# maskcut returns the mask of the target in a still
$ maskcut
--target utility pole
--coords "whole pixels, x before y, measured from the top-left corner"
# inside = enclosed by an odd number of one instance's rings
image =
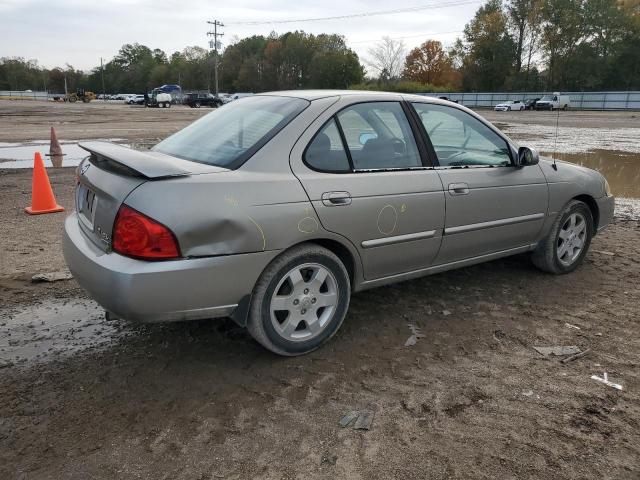
[[[218,32],[218,27],[224,27],[223,23],[216,20],[212,21],[207,21],[208,24],[213,25],[213,31],[206,32],[208,36],[213,36],[213,40],[210,43],[210,48],[213,48],[214,52],[214,93],[215,97],[218,97],[218,93],[219,88],[218,81],[218,44],[219,46],[218,37],[225,35]]]
[[[101,71],[102,87],[103,101],[106,102],[105,86],[104,77],[104,70],[103,61],[102,57],[100,57],[101,67]]]

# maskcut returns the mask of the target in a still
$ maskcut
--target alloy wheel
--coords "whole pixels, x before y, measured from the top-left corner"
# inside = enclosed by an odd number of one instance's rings
[[[330,270],[318,263],[307,263],[295,267],[285,274],[276,286],[270,302],[270,314],[272,325],[281,337],[290,341],[307,341],[321,334],[330,323],[337,309],[339,297],[337,280]]]
[[[562,265],[569,266],[575,262],[579,257],[584,247],[587,234],[587,223],[585,217],[580,213],[572,213],[565,221],[558,234],[556,254],[558,259]]]

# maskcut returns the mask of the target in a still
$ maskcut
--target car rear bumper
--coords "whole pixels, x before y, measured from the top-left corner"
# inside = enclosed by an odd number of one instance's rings
[[[599,232],[603,230],[612,223],[614,215],[615,205],[615,197],[611,196],[604,196],[596,201],[598,206],[599,218],[597,230]]]
[[[96,247],[79,228],[77,214],[73,213],[66,219],[63,246],[65,259],[73,276],[105,310],[120,318],[134,321],[149,322],[175,321],[230,316],[244,297],[250,294],[260,274],[266,266],[279,252],[274,251],[158,262],[150,262],[133,259],[112,252],[106,253]]]

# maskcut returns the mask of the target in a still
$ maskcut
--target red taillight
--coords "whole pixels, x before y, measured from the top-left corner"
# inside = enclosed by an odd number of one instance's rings
[[[178,258],[180,254],[179,246],[173,232],[163,225],[135,210],[123,204],[116,215],[113,232],[113,250],[123,255],[148,260],[157,260]]]

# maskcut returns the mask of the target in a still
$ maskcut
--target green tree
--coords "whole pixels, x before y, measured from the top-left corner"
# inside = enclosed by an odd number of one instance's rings
[[[471,22],[465,26],[464,35],[466,43],[462,52],[462,61],[463,87],[469,90],[482,91],[494,91],[503,88],[508,77],[514,69],[514,63],[517,48],[508,31],[508,20],[502,6],[501,0],[490,0],[480,7]]]

